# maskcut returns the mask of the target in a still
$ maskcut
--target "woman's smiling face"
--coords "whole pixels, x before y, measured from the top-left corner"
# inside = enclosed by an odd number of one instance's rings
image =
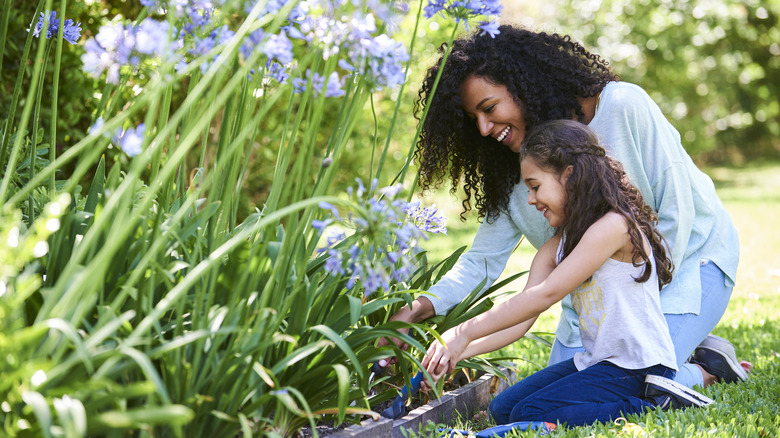
[[[460,92],[463,108],[467,115],[474,120],[481,135],[492,137],[515,152],[520,151],[526,130],[525,121],[522,109],[516,102],[505,86],[493,84],[484,78],[471,75],[460,84]]]

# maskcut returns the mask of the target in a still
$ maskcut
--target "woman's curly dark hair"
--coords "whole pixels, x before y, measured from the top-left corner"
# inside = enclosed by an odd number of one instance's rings
[[[657,214],[645,202],[639,189],[632,184],[620,163],[606,155],[605,149],[599,145],[597,134],[584,124],[571,120],[554,120],[541,123],[529,130],[519,154],[520,160],[531,159],[538,166],[559,176],[571,165],[572,170],[565,183],[566,201],[564,207],[565,223],[556,229],[556,234],[565,236],[562,251],[562,258],[568,256],[577,245],[588,228],[600,218],[612,210],[626,219],[631,242],[633,246],[632,259],[634,266],[646,265],[644,272],[636,281],[644,282],[649,279],[653,265],[644,249],[642,233],[647,237],[652,248],[660,288],[671,281],[673,265],[666,251],[664,238],[655,227],[658,220]]]
[[[565,118],[583,119],[584,114],[578,99],[596,96],[608,82],[621,80],[599,56],[588,51],[568,36],[535,32],[503,24],[495,38],[475,32],[454,41],[435,91],[434,87],[447,46],[441,45],[439,59],[427,72],[415,103],[414,115],[421,120],[429,96],[433,96],[422,126],[414,157],[419,165],[420,185],[422,190],[439,187],[449,171],[453,194],[462,177],[466,196],[462,203],[464,210],[461,217],[472,208],[472,196],[480,219],[485,218],[491,223],[507,207],[512,189],[520,181],[516,154],[493,138],[481,136],[475,124],[463,111],[459,85],[470,76],[483,78],[496,85],[504,85],[522,109],[528,130],[542,121]]]

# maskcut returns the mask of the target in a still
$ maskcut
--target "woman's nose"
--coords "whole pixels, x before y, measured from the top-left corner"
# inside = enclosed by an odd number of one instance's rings
[[[478,128],[482,136],[486,136],[490,135],[493,125],[494,124],[481,115],[476,118]]]
[[[532,191],[529,191],[528,197],[528,201],[529,205],[534,205],[536,201],[535,198],[535,196]]]

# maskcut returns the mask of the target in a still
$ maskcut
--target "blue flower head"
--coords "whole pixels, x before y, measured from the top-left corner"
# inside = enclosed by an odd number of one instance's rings
[[[75,22],[71,19],[67,19],[64,24],[63,33],[63,39],[71,44],[75,45],[80,37],[81,30],[79,22]],[[46,35],[46,39],[56,38],[59,32],[60,21],[56,16],[56,11],[51,11],[48,20],[48,27]],[[33,34],[35,37],[39,37],[44,25],[44,23],[47,19],[44,13],[42,11],[38,22],[33,30]]]
[[[499,28],[499,23],[494,21],[490,22],[485,22],[480,23],[479,28],[482,30],[481,35],[489,34],[493,38],[500,33]]]
[[[113,139],[114,144],[121,148],[128,156],[133,157],[142,152],[142,146],[144,139],[144,134],[145,126],[142,122],[137,128],[130,128],[124,131],[120,128],[115,135]]]
[[[286,33],[282,32],[276,35],[271,35],[265,43],[263,50],[268,58],[276,60],[282,64],[290,64],[293,60],[293,55],[292,51],[293,47],[292,42],[287,38]]]

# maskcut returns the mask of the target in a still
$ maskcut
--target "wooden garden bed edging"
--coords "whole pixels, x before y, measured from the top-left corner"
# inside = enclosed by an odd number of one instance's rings
[[[441,398],[413,410],[400,419],[393,420],[383,417],[376,421],[369,419],[328,436],[328,438],[404,438],[401,428],[417,432],[430,421],[434,423],[452,424],[453,420],[457,418],[456,412],[460,414],[461,418],[468,419],[478,411],[486,409],[493,397],[506,389],[516,382],[517,377],[514,371],[501,368],[508,379],[502,379],[492,374],[486,374],[474,381],[460,388],[443,394]]]

